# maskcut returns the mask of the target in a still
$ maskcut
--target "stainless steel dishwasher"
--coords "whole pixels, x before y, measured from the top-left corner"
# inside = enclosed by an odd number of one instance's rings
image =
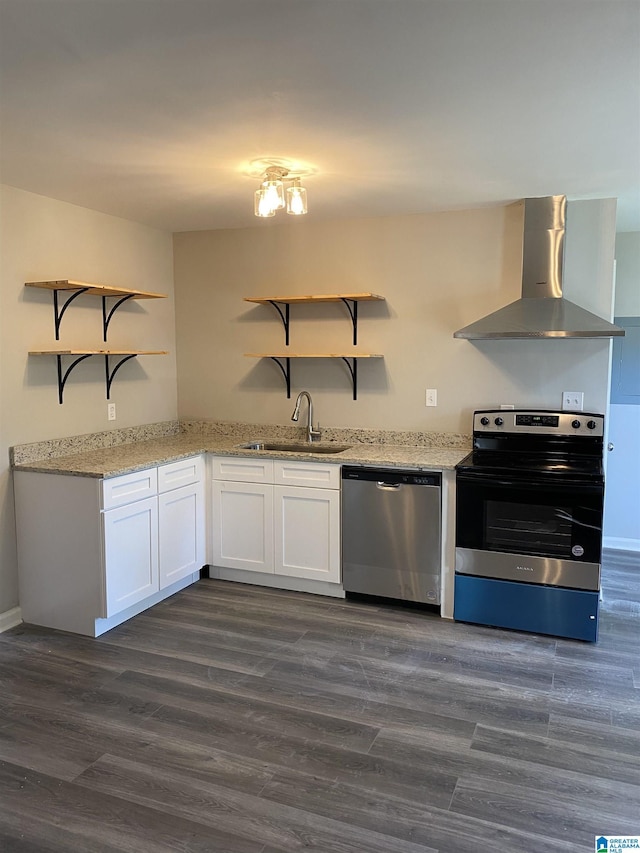
[[[342,470],[342,553],[344,591],[440,605],[441,529],[441,474],[391,469],[375,469],[344,466]]]

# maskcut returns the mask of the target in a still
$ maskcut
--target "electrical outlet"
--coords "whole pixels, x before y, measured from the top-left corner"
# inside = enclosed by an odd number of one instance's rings
[[[500,404],[500,409],[503,410],[514,410],[515,407],[514,404]]]
[[[116,404],[114,403],[108,403],[107,409],[108,411],[108,420],[112,421],[116,420]]]
[[[437,406],[437,389],[426,389],[426,393],[425,404],[428,407],[433,407]]]
[[[584,401],[584,393],[575,391],[564,391],[562,395],[562,409],[565,411],[583,411]]]

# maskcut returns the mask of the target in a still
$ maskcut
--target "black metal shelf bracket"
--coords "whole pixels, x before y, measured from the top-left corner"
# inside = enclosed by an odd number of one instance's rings
[[[285,380],[286,386],[287,398],[291,398],[291,377],[290,358],[288,357],[284,358],[285,364],[284,366],[280,359],[274,356],[270,356],[271,360],[275,362],[281,371]]]
[[[118,300],[111,308],[107,315],[107,305],[106,301],[108,297],[105,295],[102,296],[103,331],[103,339],[106,343],[108,329],[110,322],[115,311],[125,302],[135,297],[135,294],[128,294]]]
[[[342,296],[341,299],[348,311],[352,322],[353,330],[353,346],[357,345],[358,310],[358,304],[357,300],[351,300]]]
[[[126,355],[116,364],[111,371],[110,368],[109,354],[105,354],[105,366],[106,388],[106,398],[110,400],[110,391],[113,380],[116,374],[122,365],[131,359],[136,357],[138,353],[136,353]]]
[[[271,304],[279,314],[285,330],[285,345],[289,346],[290,313],[290,307],[289,303],[279,303],[274,300],[269,300],[269,304]],[[284,313],[279,305],[284,304]]]
[[[55,340],[59,340],[61,320],[69,305],[79,296],[89,290],[88,286],[76,290],[71,294],[60,308],[58,293],[61,292],[57,289],[53,289],[54,309]]]
[[[90,357],[92,354],[83,354],[74,360],[63,374],[62,365],[62,356],[58,353],[57,357],[58,390],[59,404],[63,404],[63,391],[68,378],[73,369],[83,360]]]
[[[355,356],[351,360],[351,364],[348,357],[340,356],[347,366],[347,367],[351,376],[353,388],[353,401],[357,400],[357,368],[358,360]]]

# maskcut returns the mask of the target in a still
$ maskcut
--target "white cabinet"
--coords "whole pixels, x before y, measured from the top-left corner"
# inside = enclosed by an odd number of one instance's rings
[[[103,506],[118,505],[128,498],[127,503],[103,512],[105,559],[106,617],[110,616],[198,571],[205,562],[204,462],[201,456],[185,459],[103,481]],[[155,495],[140,501],[150,491]]]
[[[14,471],[19,556],[20,602],[24,621],[95,637],[196,580],[196,573],[205,563],[204,458],[191,458],[104,480],[91,478],[20,471]]]
[[[336,490],[340,490],[340,475],[341,467],[337,465],[295,461],[275,461],[274,466],[274,477],[273,481],[275,484]]]
[[[202,456],[196,456],[161,465],[157,469],[157,486],[159,494],[175,489],[201,482],[203,481],[204,473],[204,461]]]
[[[294,487],[290,486],[274,486],[275,544],[275,573],[295,577],[340,583],[340,493],[336,490]]]
[[[107,479],[101,481],[102,486],[101,491],[102,496],[101,509],[106,510],[132,503],[139,500],[156,495],[158,488],[158,469],[154,467]]]
[[[158,539],[159,585],[160,591],[200,570],[206,561],[205,531],[206,527],[204,493],[204,457],[198,456],[163,465],[158,467]]]
[[[105,617],[110,617],[148,597],[159,589],[158,554],[158,524],[157,497],[153,496],[103,513],[104,553]]]
[[[274,462],[270,459],[235,457],[213,457],[212,461],[213,475],[213,480],[225,480],[237,482],[274,483]]]
[[[239,457],[213,457],[212,510],[213,520],[212,553],[214,566],[336,583],[340,582],[340,466],[313,462],[279,461]]]
[[[213,481],[213,560],[215,565],[268,573],[274,573],[273,538],[273,486],[268,484],[225,481]]]

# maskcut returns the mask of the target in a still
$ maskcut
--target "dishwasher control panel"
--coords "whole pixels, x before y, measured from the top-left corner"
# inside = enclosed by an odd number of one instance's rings
[[[441,474],[417,471],[411,471],[392,468],[375,468],[343,466],[342,471],[342,479],[375,482],[395,485],[400,484],[441,487]]]

